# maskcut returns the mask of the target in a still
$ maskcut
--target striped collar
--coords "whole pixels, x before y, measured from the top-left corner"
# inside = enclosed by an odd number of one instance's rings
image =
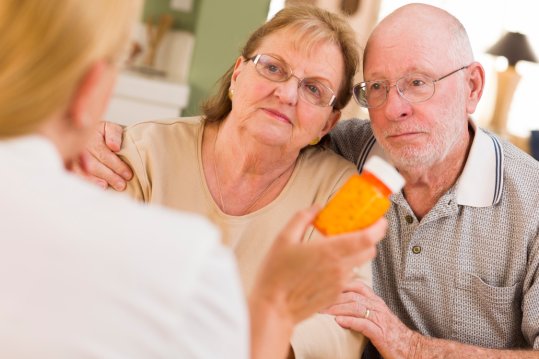
[[[487,207],[497,204],[501,197],[503,186],[503,157],[502,146],[499,139],[495,136],[486,132],[478,127],[470,119],[469,124],[475,133],[468,157],[462,173],[458,180],[455,188],[457,204],[475,207]],[[364,164],[371,156],[376,155],[388,160],[383,150],[376,141],[372,134],[363,147],[358,158],[357,167],[361,173]]]

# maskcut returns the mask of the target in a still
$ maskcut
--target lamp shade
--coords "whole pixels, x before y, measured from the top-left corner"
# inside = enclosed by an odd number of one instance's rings
[[[532,49],[525,35],[520,33],[512,32],[506,32],[494,45],[487,50],[487,53],[499,56],[503,56],[507,59],[510,66],[515,66],[517,62],[521,60],[533,62],[538,62],[537,58]]]

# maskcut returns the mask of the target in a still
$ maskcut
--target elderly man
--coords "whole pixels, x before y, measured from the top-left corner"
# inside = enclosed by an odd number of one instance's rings
[[[355,120],[341,122],[331,134],[335,150],[356,163],[360,172],[366,159],[373,154],[383,155],[392,162],[407,180],[403,192],[392,196],[393,204],[388,216],[390,226],[387,236],[378,246],[379,253],[374,263],[374,292],[360,283],[354,283],[326,313],[337,315],[336,321],[346,328],[352,328],[368,336],[384,358],[434,358],[458,356],[468,358],[510,358],[538,357],[528,349],[539,349],[539,163],[507,142],[478,128],[469,118],[480,100],[484,84],[484,69],[474,60],[466,31],[457,19],[441,9],[421,4],[411,4],[398,9],[383,20],[372,33],[366,47],[364,59],[364,81],[355,87],[354,94],[360,104],[369,109],[371,122]],[[366,353],[365,357],[376,357],[374,348]]]

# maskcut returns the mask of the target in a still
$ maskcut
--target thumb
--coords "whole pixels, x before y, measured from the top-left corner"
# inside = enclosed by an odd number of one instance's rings
[[[316,216],[320,210],[320,206],[314,205],[309,208],[300,211],[295,214],[279,234],[275,243],[281,245],[287,243],[300,243],[305,233],[314,220]]]
[[[116,152],[120,151],[121,148],[123,132],[124,128],[120,125],[115,123],[109,122],[103,122],[103,127],[102,129],[103,133],[103,137],[106,145],[111,151]]]

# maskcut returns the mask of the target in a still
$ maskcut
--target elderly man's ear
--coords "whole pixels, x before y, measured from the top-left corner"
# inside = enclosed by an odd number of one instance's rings
[[[468,91],[466,108],[469,115],[475,112],[478,103],[482,95],[484,87],[485,79],[485,75],[483,67],[478,62],[474,62],[467,68],[468,78],[467,76]]]

